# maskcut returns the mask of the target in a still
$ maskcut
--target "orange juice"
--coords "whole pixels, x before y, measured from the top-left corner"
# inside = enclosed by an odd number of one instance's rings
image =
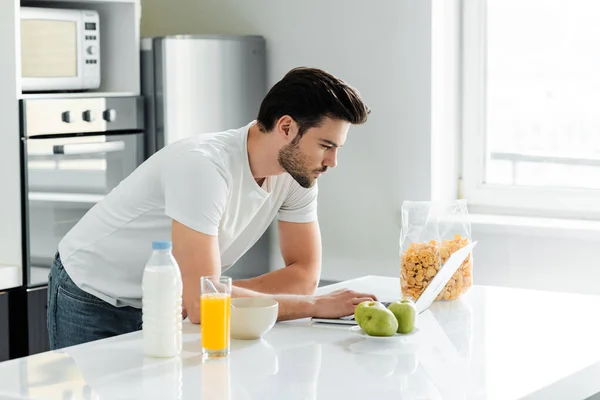
[[[217,293],[201,295],[200,301],[201,321],[201,331],[202,347],[207,350],[212,351],[224,350],[229,348],[230,334],[230,316],[231,298],[230,294]]]

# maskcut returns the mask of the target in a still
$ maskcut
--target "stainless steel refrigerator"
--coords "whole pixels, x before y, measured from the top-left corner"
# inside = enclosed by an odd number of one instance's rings
[[[266,46],[264,38],[256,36],[212,35],[178,35],[162,37],[143,38],[141,44],[142,80],[142,92],[145,97],[145,108],[147,140],[146,153],[148,157],[166,145],[185,137],[201,133],[217,132],[244,126],[256,118],[261,102],[267,91],[266,74]],[[269,242],[267,233],[226,273],[238,279],[256,276],[269,271]]]
[[[214,132],[241,127],[256,118],[262,100],[266,92],[266,74],[265,41],[262,37],[256,36],[191,35],[159,37],[142,39],[142,90],[146,100],[148,143],[148,156],[167,144],[187,136],[200,133]]]

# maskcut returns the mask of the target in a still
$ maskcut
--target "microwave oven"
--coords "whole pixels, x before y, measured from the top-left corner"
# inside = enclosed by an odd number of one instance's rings
[[[100,24],[98,11],[92,10],[85,10],[27,7],[20,7],[21,66],[21,86],[23,92],[87,90],[99,88],[101,83],[100,32]]]

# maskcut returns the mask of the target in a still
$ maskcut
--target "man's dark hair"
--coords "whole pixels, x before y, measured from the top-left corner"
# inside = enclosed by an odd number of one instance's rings
[[[299,139],[308,129],[318,126],[324,117],[346,121],[352,124],[360,124],[365,123],[370,111],[361,98],[359,92],[340,79],[322,70],[314,68],[299,67],[291,70],[277,83],[270,90],[261,104],[257,120],[262,131],[268,132],[273,130],[278,119],[285,115],[289,115],[298,125],[299,129],[298,134]]]

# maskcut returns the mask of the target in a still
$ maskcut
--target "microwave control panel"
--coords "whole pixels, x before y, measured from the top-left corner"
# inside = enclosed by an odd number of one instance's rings
[[[84,71],[83,77],[85,82],[91,87],[97,87],[100,83],[100,31],[99,16],[97,12],[93,10],[82,10],[83,41],[81,50],[82,52],[83,71]]]

